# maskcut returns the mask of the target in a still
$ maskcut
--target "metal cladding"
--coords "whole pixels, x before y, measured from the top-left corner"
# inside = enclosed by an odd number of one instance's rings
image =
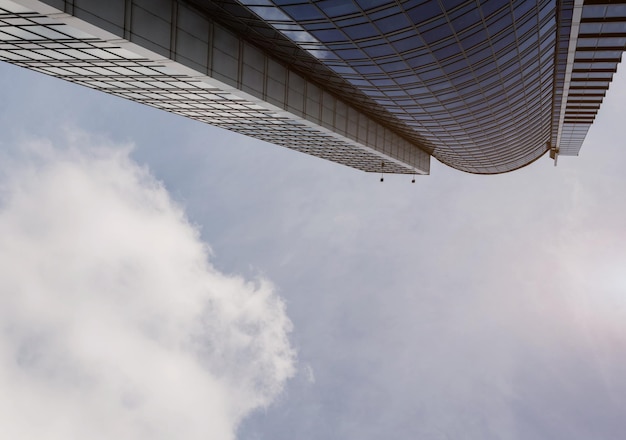
[[[549,151],[554,160],[560,155],[577,155],[626,47],[626,0],[542,0],[538,1],[390,0],[113,0],[105,3],[94,0],[0,0],[0,59],[360,169],[371,172],[428,173],[429,154],[451,167],[472,173],[489,174],[506,172],[525,166]],[[88,32],[78,36],[76,29]]]

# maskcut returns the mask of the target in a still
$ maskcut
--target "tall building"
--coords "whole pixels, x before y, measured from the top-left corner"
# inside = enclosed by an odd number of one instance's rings
[[[0,56],[1,60],[366,171],[427,174],[431,156],[456,169],[480,174],[503,173],[525,166],[547,153],[556,160],[559,155],[577,155],[606,93],[626,45],[626,0],[394,0],[0,0]]]

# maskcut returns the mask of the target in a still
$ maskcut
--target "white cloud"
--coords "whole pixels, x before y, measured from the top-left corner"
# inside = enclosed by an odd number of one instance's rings
[[[208,250],[179,207],[172,203],[165,189],[146,171],[128,159],[128,150],[110,148],[72,147],[61,151],[41,143],[17,160],[4,160],[0,183],[0,438],[47,439],[227,439],[233,438],[239,421],[253,410],[270,404],[294,372],[294,354],[286,337],[291,328],[283,303],[266,280],[249,281],[220,273],[207,262]],[[90,143],[80,136],[72,142]]]

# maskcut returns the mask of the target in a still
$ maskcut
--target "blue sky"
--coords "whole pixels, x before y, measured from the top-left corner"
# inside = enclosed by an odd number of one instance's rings
[[[0,347],[0,383],[7,390],[2,397],[3,435],[26,439],[75,437],[136,439],[151,438],[238,438],[243,440],[420,438],[425,439],[618,439],[626,428],[626,235],[623,114],[626,97],[626,77],[619,71],[578,158],[560,157],[558,168],[546,157],[517,172],[496,176],[474,176],[450,169],[433,160],[431,174],[411,184],[409,176],[388,176],[382,185],[377,177],[7,65],[0,64],[1,167],[0,256],[6,271],[1,287],[4,331]]]

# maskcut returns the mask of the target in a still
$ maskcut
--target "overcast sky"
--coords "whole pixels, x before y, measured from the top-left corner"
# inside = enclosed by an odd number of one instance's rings
[[[561,157],[557,168],[547,157],[521,170],[498,176],[475,176],[452,170],[433,160],[431,173],[411,184],[409,176],[388,176],[381,185],[378,177],[0,63],[0,326],[0,437],[24,439],[202,439],[279,440],[415,438],[432,440],[485,439],[621,439],[626,431],[626,190],[624,112],[626,104],[626,72],[618,73],[578,159]]]

